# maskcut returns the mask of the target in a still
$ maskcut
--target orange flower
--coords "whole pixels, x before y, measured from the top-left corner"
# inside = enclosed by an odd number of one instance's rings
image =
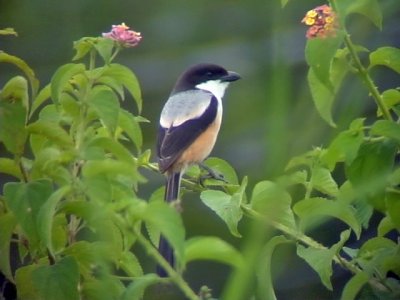
[[[337,16],[330,6],[326,5],[322,5],[317,7],[312,10],[308,11],[305,16],[302,20],[302,24],[303,23],[311,27],[307,31],[306,36],[308,39],[315,38],[323,38],[335,36],[338,29],[338,25]]]

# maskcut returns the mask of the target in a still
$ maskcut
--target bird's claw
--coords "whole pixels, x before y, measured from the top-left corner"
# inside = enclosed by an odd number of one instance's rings
[[[207,174],[200,176],[200,180],[199,178],[200,183],[203,187],[205,186],[204,182],[208,179],[213,179],[224,182],[224,183],[228,183],[223,174],[219,173],[207,166],[203,164],[199,164],[199,166],[208,172]]]

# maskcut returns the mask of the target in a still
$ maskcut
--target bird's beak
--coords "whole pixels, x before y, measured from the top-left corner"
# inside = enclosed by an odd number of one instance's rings
[[[232,71],[228,71],[228,74],[222,77],[220,80],[224,82],[232,82],[237,80],[241,78],[241,76],[237,73]]]

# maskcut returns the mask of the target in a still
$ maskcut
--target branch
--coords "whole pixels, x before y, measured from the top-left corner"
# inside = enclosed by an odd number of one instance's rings
[[[350,54],[354,62],[356,70],[357,70],[360,77],[366,86],[369,92],[374,99],[377,105],[382,112],[384,118],[390,121],[393,121],[392,117],[379,92],[368,72],[361,62],[354,45],[350,38],[350,33],[349,35],[345,28],[344,21],[341,21],[341,27],[345,34],[344,42],[349,51]],[[335,11],[338,11],[337,6],[336,0],[331,0],[330,2]]]
[[[298,231],[288,227],[285,225],[267,218],[261,214],[242,204],[241,208],[247,216],[264,222],[294,239],[312,248],[324,250],[330,249],[316,241],[310,237]],[[338,254],[334,254],[333,261],[349,271],[354,274],[364,271],[355,264],[349,261],[343,257]],[[377,287],[380,290],[386,289],[391,292],[391,289],[374,277],[373,277],[369,279],[369,283],[373,286]]]
[[[374,99],[377,105],[382,112],[383,116],[388,120],[393,121],[392,117],[379,92],[377,88],[369,74],[367,70],[362,64],[360,60],[353,44],[350,38],[350,36],[346,31],[344,42],[349,51],[350,54],[354,62],[359,75],[369,91],[371,95]]]
[[[144,237],[138,229],[135,229],[134,231],[137,237],[138,242],[140,243],[149,255],[153,257],[156,262],[166,271],[170,278],[181,290],[186,296],[189,300],[199,300],[199,298],[179,273],[173,268],[170,265],[160,254],[156,248]]]

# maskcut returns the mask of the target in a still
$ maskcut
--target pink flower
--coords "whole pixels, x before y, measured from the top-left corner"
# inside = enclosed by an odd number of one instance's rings
[[[315,38],[321,38],[332,37],[336,36],[337,31],[339,26],[336,13],[332,9],[329,5],[323,5],[315,8],[307,12],[305,16],[302,20],[302,22],[311,27],[307,31],[306,36],[308,39]]]
[[[132,31],[134,30],[129,30],[129,27],[125,25],[125,23],[120,24],[122,25],[112,25],[112,29],[110,32],[104,33],[102,35],[103,37],[112,39],[120,44],[124,47],[134,47],[139,43],[142,38],[140,32]]]

